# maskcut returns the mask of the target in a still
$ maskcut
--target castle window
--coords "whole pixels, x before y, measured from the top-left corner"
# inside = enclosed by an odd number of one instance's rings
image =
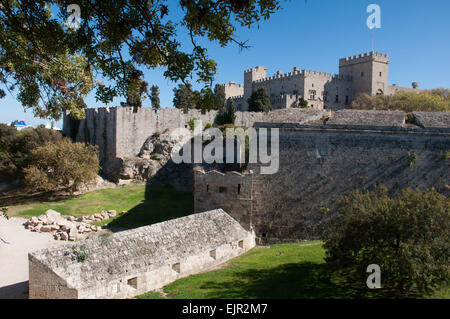
[[[241,239],[238,243],[238,247],[240,248],[244,248],[244,241],[242,240]]]
[[[227,192],[227,188],[225,187],[219,187],[219,193],[226,193]]]
[[[380,77],[382,76],[382,72],[379,73]]]
[[[336,95],[336,97],[335,102],[339,102],[339,95]]]
[[[345,100],[345,104],[346,102],[348,105],[349,101],[349,96],[346,96]]]
[[[209,184],[207,184],[206,187],[206,192],[209,192]]]
[[[215,250],[211,250],[209,254],[212,259],[213,257],[214,261],[216,258],[216,250],[214,249]]]
[[[133,277],[135,278],[128,279],[127,284],[135,289],[137,289],[137,277]]]
[[[238,184],[238,194],[240,194],[241,190],[241,184]]]
[[[312,83],[312,87],[314,87],[314,83]]]
[[[361,77],[365,76],[364,75],[364,72],[361,72]]]
[[[180,263],[176,263],[172,265],[172,269],[178,273],[180,273],[181,267],[180,268]]]

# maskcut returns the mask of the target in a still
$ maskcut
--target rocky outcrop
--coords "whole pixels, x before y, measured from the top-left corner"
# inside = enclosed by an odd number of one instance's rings
[[[128,158],[110,160],[104,164],[104,171],[107,176],[116,182],[131,180],[143,181],[155,186],[168,184],[180,191],[192,191],[192,164],[175,164],[171,159],[172,151],[177,151],[181,149],[183,145],[189,142],[191,137],[190,135],[174,135],[167,131],[161,134],[155,133],[146,140],[137,156]]]
[[[73,241],[84,238],[88,233],[100,231],[101,227],[99,226],[89,224],[92,222],[106,220],[115,217],[117,214],[115,210],[103,211],[100,213],[87,216],[84,216],[77,218],[73,216],[66,215],[62,215],[54,210],[50,209],[44,215],[34,216],[24,223],[25,228],[37,232],[51,232],[56,240],[68,240]]]

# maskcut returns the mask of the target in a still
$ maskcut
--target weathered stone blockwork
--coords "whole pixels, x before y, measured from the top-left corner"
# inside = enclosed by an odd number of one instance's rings
[[[444,158],[444,153],[450,149],[450,132],[398,128],[394,130],[350,129],[341,129],[296,125],[289,128],[285,125],[280,131],[280,167],[278,173],[271,175],[259,175],[257,165],[248,166],[255,172],[253,176],[253,197],[252,224],[257,236],[266,242],[274,242],[321,238],[337,206],[337,200],[355,188],[366,189],[376,184],[385,184],[393,195],[408,187],[424,189],[433,187],[446,195],[450,195],[450,162]]]
[[[230,173],[224,174],[216,172],[195,172],[195,204],[203,210],[215,208],[226,207],[229,214],[247,226],[248,209],[251,208],[250,225],[262,243],[281,242],[321,238],[337,208],[337,200],[355,188],[367,189],[377,184],[384,184],[394,196],[407,187],[424,189],[433,187],[445,195],[450,195],[450,163],[445,155],[450,149],[450,129],[447,115],[442,113],[414,113],[420,126],[412,127],[405,125],[405,113],[396,111],[336,111],[324,125],[307,125],[295,123],[255,123],[256,128],[279,128],[279,171],[271,175],[259,175],[259,164],[249,164],[247,170],[253,174],[242,175]],[[252,201],[242,208],[242,200],[235,187],[245,179],[251,180],[251,193],[244,198]],[[219,192],[217,187],[225,187],[234,191],[224,194]],[[205,192],[205,185],[209,185],[210,192]]]
[[[208,270],[255,247],[255,238],[253,233],[245,230],[239,223],[222,210],[218,209],[135,229],[87,239],[73,244],[29,253],[29,265],[30,271],[29,298],[123,298],[132,297],[161,287],[180,278]]]
[[[195,181],[194,206],[195,212],[199,212],[214,208],[221,208],[227,211],[234,212],[230,215],[237,220],[247,230],[251,230],[252,215],[251,217],[252,207],[252,182],[253,172],[248,172],[244,173],[232,172],[222,173],[215,170],[209,171],[205,173],[202,169],[194,169]]]
[[[101,162],[117,158],[125,158],[134,157],[138,154],[147,138],[156,132],[172,131],[177,128],[189,128],[188,121],[195,118],[202,121],[203,125],[207,123],[213,123],[218,111],[210,111],[203,114],[197,110],[190,110],[187,114],[178,109],[161,109],[158,113],[149,108],[140,108],[134,113],[132,107],[115,107],[113,108],[94,108],[85,110],[86,118],[80,121],[79,128],[73,128],[69,116],[65,115],[63,130],[65,135],[70,136],[72,131],[76,131],[76,140],[99,146]],[[250,127],[257,122],[289,122],[304,123],[320,119],[329,112],[321,110],[288,109],[290,110],[279,110],[266,113],[254,112],[236,112],[236,125]]]

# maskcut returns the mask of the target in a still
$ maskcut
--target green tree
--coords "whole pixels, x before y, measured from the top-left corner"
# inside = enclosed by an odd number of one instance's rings
[[[5,95],[5,91],[17,87],[19,100],[25,108],[31,108],[37,116],[59,119],[65,109],[71,111],[74,118],[83,118],[84,98],[91,90],[96,89],[96,98],[103,103],[109,103],[117,96],[131,96],[128,86],[135,84],[129,80],[129,75],[140,69],[162,68],[167,79],[184,82],[194,74],[200,82],[210,85],[216,72],[216,62],[210,58],[203,40],[217,42],[221,47],[236,43],[241,49],[249,46],[237,40],[237,27],[250,27],[262,20],[266,20],[280,8],[277,0],[181,0],[176,8],[170,10],[166,0],[119,0],[113,1],[55,0],[18,1],[6,0],[0,4],[0,84],[0,97]],[[81,19],[77,28],[71,28],[65,23],[74,12],[66,12],[70,4],[80,5]],[[190,42],[186,45],[180,44],[178,32],[187,32]],[[108,82],[96,81],[96,77]],[[140,102],[132,100],[132,104]]]
[[[212,109],[216,109],[216,97],[214,93],[210,87],[204,87],[200,92],[196,91],[194,93],[194,98],[195,108],[202,110],[203,113]]]
[[[126,105],[131,107],[138,108],[142,107],[142,101],[145,95],[148,91],[148,83],[143,80],[143,72],[138,70],[134,70],[129,75],[127,80],[126,95],[127,99]]]
[[[15,174],[16,166],[14,165],[11,146],[14,139],[18,131],[15,128],[5,124],[0,124],[0,180],[10,182],[15,179]]]
[[[192,85],[189,83],[185,83],[187,84],[180,84],[179,83],[178,88],[174,88],[174,96],[173,103],[175,108],[182,109],[186,114],[190,108],[191,109],[195,108],[194,95],[194,93],[192,89]]]
[[[24,180],[28,189],[32,191],[45,191],[66,190],[75,191],[82,185],[89,185],[95,181],[99,170],[98,153],[97,147],[80,143],[74,143],[69,139],[65,138],[53,143],[47,143],[38,147],[32,151],[32,161],[30,165],[24,169],[25,176]]]
[[[155,85],[154,84],[151,88],[151,100],[152,108],[156,110],[159,110],[160,108],[159,87]]]
[[[227,110],[218,113],[215,119],[215,123],[220,126],[228,124],[230,124],[234,125],[236,117],[235,111],[236,113],[234,102],[232,99],[229,104],[229,106]]]
[[[10,130],[8,135],[1,139],[3,144],[2,149],[2,158],[0,168],[0,175],[8,181],[12,181],[16,179],[23,179],[23,169],[31,163],[32,159],[31,152],[38,147],[48,142],[56,142],[62,139],[62,136],[60,132],[48,129],[44,127],[38,127],[36,128],[26,128],[14,134]]]
[[[307,100],[305,100],[302,96],[298,101],[298,106],[301,108],[306,108],[308,107],[308,103]]]
[[[226,100],[225,89],[223,85],[216,84],[214,88],[215,101],[215,105],[214,109],[221,111],[225,111],[226,105]]]
[[[405,190],[396,198],[389,197],[387,189],[383,186],[379,186],[372,191],[362,192],[356,190],[339,201],[339,208],[337,213],[331,221],[332,225],[327,235],[325,245],[328,264],[335,265],[349,282],[358,282],[364,285],[367,277],[366,269],[369,264],[378,264],[381,269],[382,287],[406,292],[412,288],[422,292],[443,285],[448,285],[450,281],[450,270],[448,263],[450,256],[450,244],[448,240],[450,227],[450,202],[447,197],[433,190],[429,190],[422,193],[417,190]]]
[[[249,111],[254,112],[266,112],[272,110],[272,109],[269,97],[266,89],[264,88],[260,88],[257,90],[252,92],[252,93],[249,99],[248,98]]]
[[[231,100],[230,103],[229,110],[227,112],[227,119],[229,123],[234,125],[236,117],[236,110],[235,105],[233,100]]]
[[[365,93],[358,96],[352,103],[352,108],[355,109],[384,110],[400,110],[406,112],[420,111],[435,112],[450,112],[450,99],[445,95],[445,91],[437,90],[439,91],[432,91],[410,92],[398,92],[393,95],[381,95],[371,96]]]

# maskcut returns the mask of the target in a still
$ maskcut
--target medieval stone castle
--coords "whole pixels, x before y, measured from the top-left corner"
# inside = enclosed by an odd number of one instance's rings
[[[86,118],[78,122],[64,116],[64,134],[77,141],[98,146],[103,173],[111,179],[134,178],[125,169],[130,165],[151,185],[153,179],[162,174],[162,180],[177,189],[193,192],[194,214],[188,216],[113,234],[108,237],[93,237],[83,241],[29,254],[30,298],[126,298],[159,288],[174,280],[213,268],[247,251],[258,244],[296,241],[321,238],[326,231],[337,208],[337,200],[354,189],[367,189],[377,184],[384,184],[393,196],[407,187],[425,189],[433,187],[446,196],[450,195],[450,163],[445,156],[450,148],[450,114],[446,112],[413,112],[408,116],[401,111],[348,110],[344,109],[359,93],[378,94],[392,94],[399,90],[417,90],[417,84],[411,89],[388,85],[388,55],[369,52],[365,55],[339,60],[339,75],[294,69],[290,74],[266,77],[266,68],[261,66],[244,72],[244,87],[231,83],[225,85],[226,97],[233,99],[241,110],[236,112],[235,126],[252,127],[257,131],[275,128],[279,131],[279,170],[274,174],[261,174],[260,170],[264,163],[250,163],[239,171],[220,170],[203,165],[179,165],[170,161],[154,166],[162,146],[148,148],[148,141],[177,128],[187,128],[190,120],[197,118],[205,124],[214,122],[219,111],[213,110],[203,114],[197,110],[162,109],[158,111],[147,108],[118,107],[85,109]],[[274,110],[269,112],[246,112],[246,101],[252,91],[260,87],[268,88]],[[305,97],[310,108],[292,108],[299,97]],[[81,248],[88,257],[81,263],[77,253]],[[148,157],[141,156],[143,150],[148,151]]]
[[[370,52],[351,57],[339,59],[339,74],[333,74],[308,70],[301,70],[295,66],[292,72],[285,73],[278,71],[274,76],[267,76],[267,67],[259,66],[244,71],[244,85],[236,84],[236,82],[230,82],[224,85],[226,99],[233,100],[238,110],[248,110],[247,100],[251,96],[252,92],[260,88],[265,88],[269,95],[273,109],[289,108],[298,106],[299,97],[305,99],[311,108],[324,109],[341,109],[349,106],[353,99],[362,93],[366,93],[370,95],[393,94],[398,91],[417,91],[418,84],[414,82],[411,88],[402,87],[388,84],[389,55],[375,52]]]

